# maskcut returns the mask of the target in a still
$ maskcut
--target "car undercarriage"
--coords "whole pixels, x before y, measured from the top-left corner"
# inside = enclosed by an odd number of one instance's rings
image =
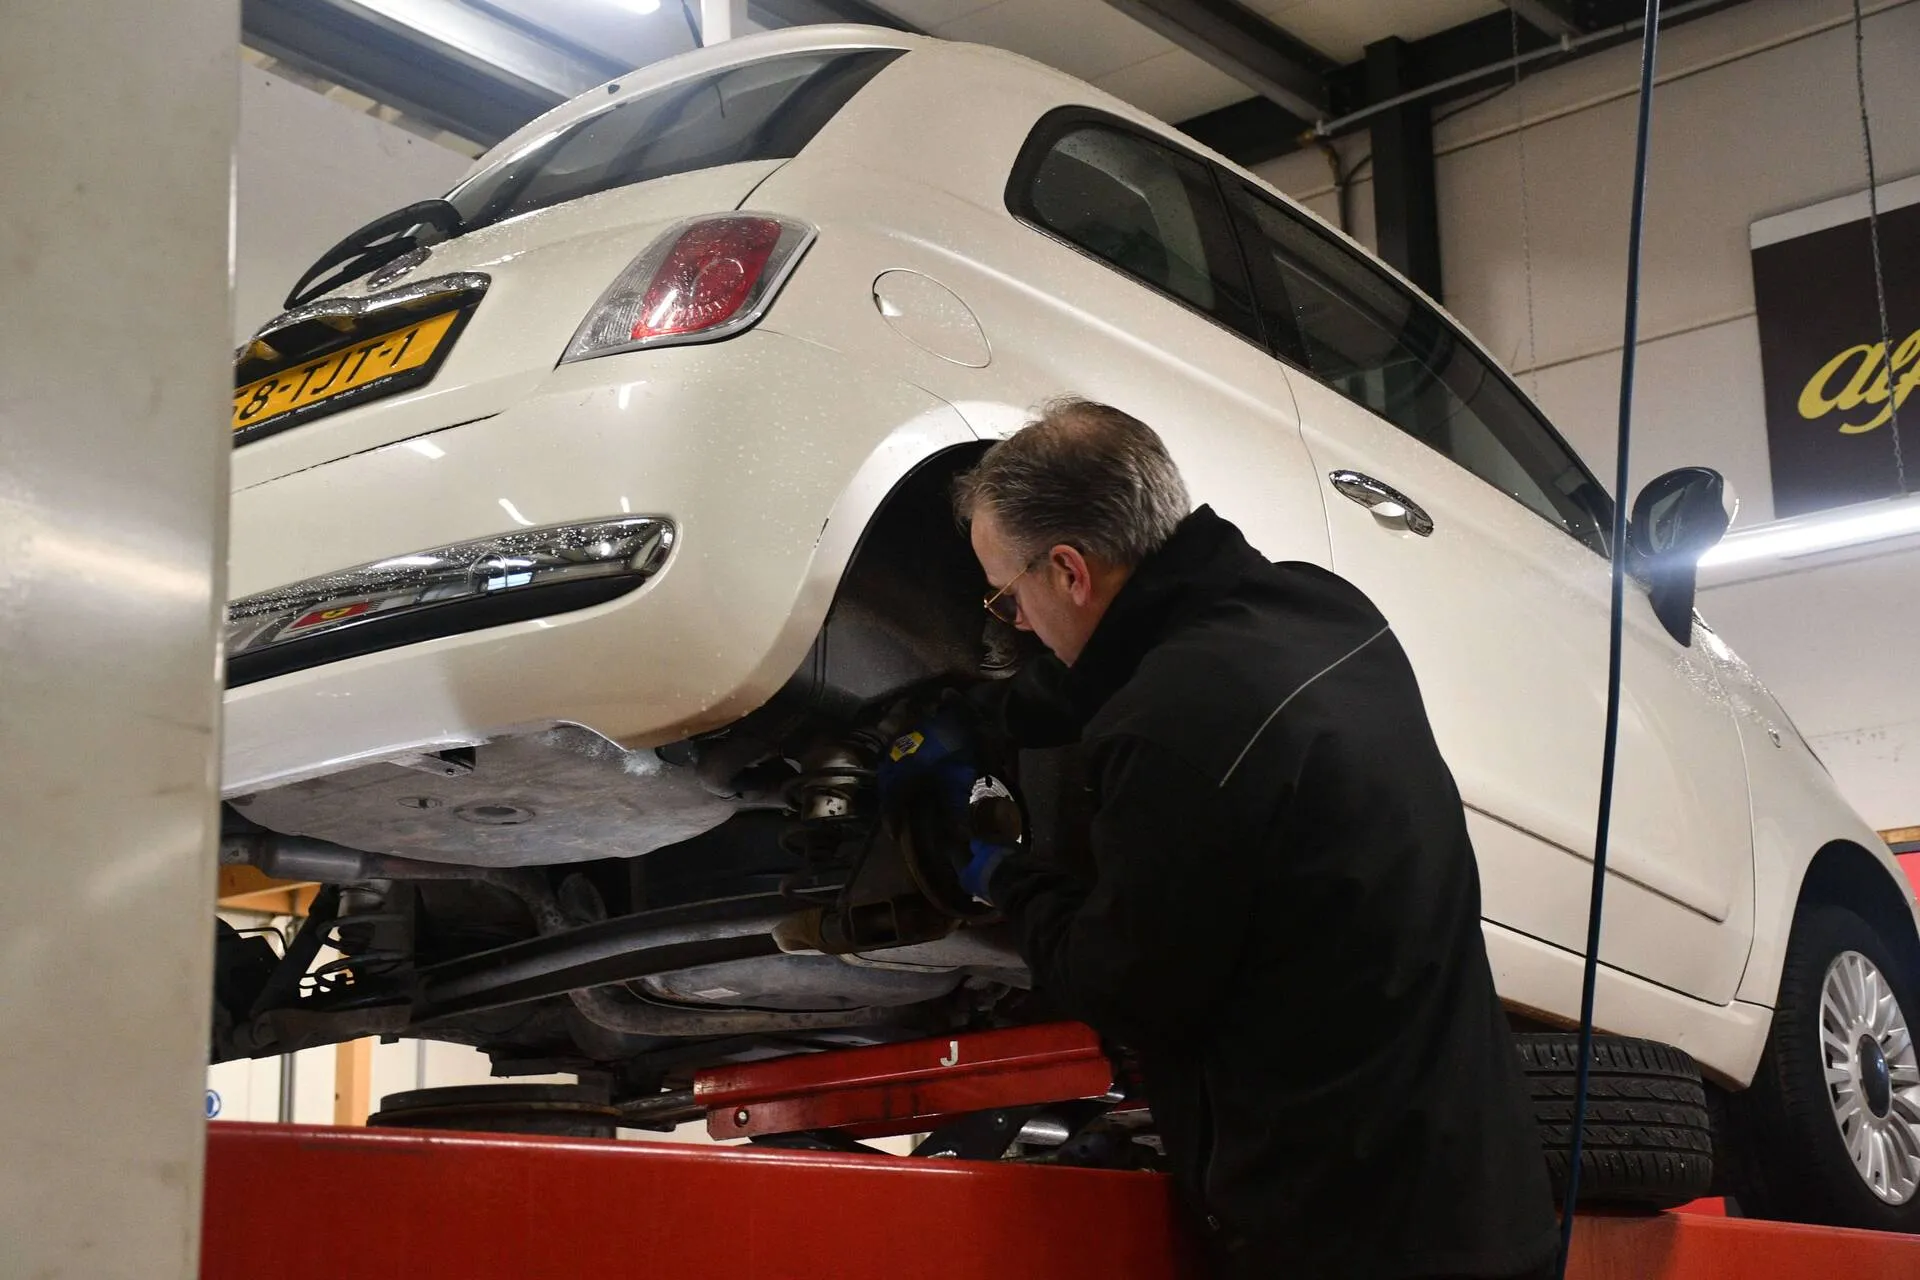
[[[870,528],[802,668],[766,706],[723,729],[659,747],[626,748],[580,725],[552,725],[463,747],[411,753],[230,800],[223,811],[222,862],[323,886],[300,930],[278,955],[262,937],[223,929],[215,1018],[215,1060],[273,1054],[370,1035],[442,1039],[484,1049],[502,1076],[567,1071],[610,1078],[616,1098],[643,1102],[700,1066],[820,1045],[870,1043],[1032,1019],[1026,972],[1006,928],[958,889],[920,814],[881,812],[873,780],[901,707],[943,689],[1008,676],[1023,655],[1019,636],[978,610],[977,572],[945,498],[954,475],[976,451],[959,449],[927,463],[894,492]],[[1024,752],[1019,763],[1036,850],[1050,851],[1053,805],[1072,760],[1061,752]]]

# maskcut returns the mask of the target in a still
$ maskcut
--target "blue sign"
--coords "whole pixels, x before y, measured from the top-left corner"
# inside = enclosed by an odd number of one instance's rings
[[[222,1102],[220,1094],[210,1087],[205,1094],[205,1117],[210,1120],[218,1116],[222,1108]]]

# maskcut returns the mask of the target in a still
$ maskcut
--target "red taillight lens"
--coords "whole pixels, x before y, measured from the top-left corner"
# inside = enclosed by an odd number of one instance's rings
[[[700,332],[732,319],[747,303],[784,231],[780,223],[767,218],[729,218],[698,224],[681,233],[655,272],[629,336],[636,340]]]
[[[594,306],[567,349],[563,362],[649,346],[720,339],[745,329],[758,319],[813,236],[811,228],[795,221],[763,215],[727,214],[690,220],[673,227],[629,265]]]

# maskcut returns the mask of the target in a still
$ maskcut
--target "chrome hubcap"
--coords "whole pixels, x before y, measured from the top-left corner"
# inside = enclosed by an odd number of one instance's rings
[[[1884,976],[1866,956],[1849,950],[1834,958],[1823,983],[1820,1010],[1825,1079],[1836,1123],[1858,1174],[1879,1199],[1891,1204],[1905,1204],[1920,1191],[1920,1063],[1907,1019]]]

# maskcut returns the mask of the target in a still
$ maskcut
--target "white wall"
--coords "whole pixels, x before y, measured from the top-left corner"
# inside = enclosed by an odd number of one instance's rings
[[[240,133],[235,163],[236,217],[234,330],[236,343],[281,310],[281,301],[306,267],[330,246],[368,220],[414,201],[442,195],[464,174],[471,163],[466,157],[379,119],[330,100],[306,88],[242,63],[240,67]]]
[[[1705,461],[1725,471],[1743,498],[1743,524],[1772,518],[1748,231],[1753,220],[1865,189],[1849,0],[1751,0],[1742,6],[1664,32],[1654,116],[1640,325],[1643,337],[1636,400],[1635,484],[1677,464]],[[1612,475],[1638,66],[1638,46],[1616,49],[1527,81],[1519,89],[1442,123],[1435,131],[1446,304],[1516,372],[1560,427],[1603,475]],[[1867,77],[1881,180],[1920,172],[1920,81],[1911,70],[1920,49],[1920,4],[1867,3]],[[1535,340],[1529,345],[1517,119],[1525,117],[1527,240],[1531,243]]]
[[[426,1041],[404,1040],[374,1045],[370,1103],[376,1111],[385,1096],[420,1089],[475,1084],[522,1083],[572,1083],[575,1077],[562,1075],[516,1078],[508,1082],[492,1077],[490,1061],[483,1053],[463,1045]],[[242,1059],[213,1065],[208,1069],[207,1087],[219,1097],[219,1121],[273,1122],[279,1119],[282,1058]],[[294,1095],[291,1122],[326,1125],[334,1123],[334,1092],[337,1046],[323,1046],[294,1054]]]
[[[1856,98],[1850,0],[1753,0],[1663,33],[1652,140],[1632,458],[1635,485],[1673,466],[1704,463],[1725,472],[1742,500],[1741,527],[1773,516],[1747,228],[1757,219],[1865,189],[1866,181]],[[1507,364],[1601,477],[1613,475],[1639,50],[1637,44],[1581,59],[1435,124],[1445,302]],[[1920,552],[1894,549],[1741,583],[1724,574],[1702,596],[1701,609],[1775,690],[1864,816],[1878,828],[1920,824],[1920,673],[1911,660],[1920,626]],[[1920,2],[1867,0],[1866,70],[1881,181],[1920,172]],[[1331,220],[1333,203],[1325,157],[1303,152],[1262,166],[1262,174]],[[1371,184],[1362,177],[1352,194],[1356,237],[1372,243]],[[1349,165],[1367,150],[1365,134],[1341,143]]]

